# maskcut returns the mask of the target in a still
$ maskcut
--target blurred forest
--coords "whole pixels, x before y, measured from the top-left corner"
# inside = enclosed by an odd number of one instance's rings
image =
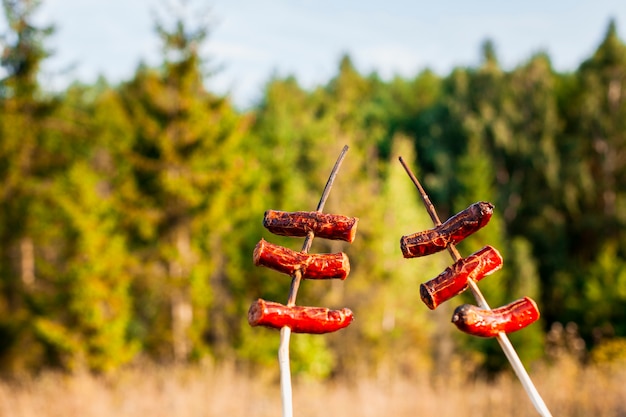
[[[113,86],[103,79],[92,85],[75,84],[56,94],[40,82],[40,65],[49,55],[45,42],[53,29],[34,24],[35,1],[2,0],[9,29],[2,36],[0,100],[0,373],[9,374],[53,368],[107,372],[142,359],[161,363],[228,360],[252,369],[276,366],[278,332],[247,325],[247,308],[257,297],[285,303],[290,279],[252,264],[252,250],[260,238],[298,250],[302,241],[273,236],[262,227],[264,210],[313,210],[342,146],[351,146],[324,210],[361,218],[353,245],[315,239],[311,252],[347,252],[352,269],[346,282],[303,283],[297,304],[352,308],[357,319],[347,330],[324,336],[297,335],[292,341],[292,370],[316,377],[342,374],[451,368],[459,357],[477,370],[498,370],[506,364],[496,341],[470,338],[449,323],[453,308],[472,299],[466,293],[431,312],[420,301],[419,284],[435,276],[451,263],[447,252],[415,260],[403,260],[399,246],[400,236],[433,227],[417,193],[398,161],[399,154],[414,167],[443,220],[478,200],[492,201],[496,207],[492,223],[458,247],[465,256],[489,243],[501,251],[505,267],[479,284],[491,306],[502,305],[527,295],[537,299],[542,316],[540,322],[510,337],[524,361],[551,360],[564,351],[582,362],[623,359],[626,328],[626,47],[611,21],[597,50],[573,72],[556,73],[547,54],[536,54],[509,71],[500,66],[493,43],[484,42],[478,67],[459,67],[442,76],[426,69],[410,78],[381,79],[376,73],[360,74],[347,54],[339,61],[336,75],[325,84],[305,90],[295,77],[273,78],[266,83],[262,99],[251,110],[239,111],[227,97],[209,92],[204,84],[211,64],[198,53],[210,30],[180,21],[156,22],[155,35],[163,42],[162,62],[156,67],[139,64],[132,78]]]

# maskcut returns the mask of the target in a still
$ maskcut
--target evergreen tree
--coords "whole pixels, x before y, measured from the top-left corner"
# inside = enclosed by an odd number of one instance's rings
[[[615,315],[597,306],[599,284],[608,278],[599,278],[593,283],[588,283],[590,276],[598,277],[598,271],[615,270],[625,255],[620,248],[626,240],[622,230],[626,220],[621,209],[625,197],[623,184],[626,177],[626,165],[622,156],[626,150],[625,130],[626,102],[622,93],[626,87],[626,46],[618,37],[615,22],[610,21],[605,37],[591,58],[585,61],[571,78],[564,80],[560,98],[564,122],[564,131],[558,143],[562,158],[561,177],[562,199],[564,203],[562,222],[568,226],[563,234],[563,255],[559,264],[554,266],[554,285],[549,286],[552,298],[560,305],[560,310],[551,312],[554,317],[558,314],[581,325],[581,332],[589,342],[605,333],[610,336],[620,332],[611,324],[619,320],[620,314]],[[615,285],[619,285],[619,276],[611,275],[613,284],[604,286],[606,299],[614,300],[614,312],[621,311],[624,300],[620,298],[616,299]],[[614,254],[615,265],[606,265],[607,253]],[[604,312],[591,314],[586,313],[593,310]]]
[[[12,33],[7,34],[2,63],[8,76],[1,81],[2,105],[1,123],[3,182],[2,198],[3,244],[2,281],[8,313],[2,316],[7,318],[4,359],[8,369],[59,365],[67,368],[86,367],[96,370],[109,370],[130,359],[135,350],[127,339],[129,316],[127,258],[123,238],[117,228],[118,213],[114,211],[106,185],[107,178],[97,172],[97,145],[81,139],[93,133],[85,109],[84,90],[72,87],[64,96],[52,97],[40,88],[38,78],[40,63],[48,55],[42,43],[52,29],[33,26],[32,20],[39,3],[30,1],[4,1],[4,8]]]
[[[57,104],[55,100],[45,94],[40,87],[38,78],[42,61],[49,55],[43,43],[52,32],[51,27],[40,27],[33,22],[33,16],[39,6],[39,2],[27,0],[4,0],[2,4],[8,25],[7,31],[2,37],[1,63],[5,77],[0,80],[0,307],[0,338],[3,342],[0,351],[4,367],[11,369],[39,366],[45,357],[45,342],[34,333],[33,321],[39,307],[32,298],[38,298],[45,287],[56,279],[55,275],[42,269],[38,264],[47,248],[45,222],[36,215],[46,209],[43,199],[49,192],[48,186],[51,177],[63,169],[67,161],[66,151],[54,135],[56,125],[51,116]]]
[[[208,34],[204,25],[191,30],[183,20],[177,20],[171,29],[162,24],[156,26],[164,47],[164,61],[159,69],[140,67],[133,80],[123,85],[120,92],[128,116],[132,121],[133,146],[128,156],[137,194],[131,198],[128,224],[132,246],[142,261],[142,276],[134,284],[135,307],[146,349],[156,356],[181,360],[205,354],[207,338],[212,338],[215,345],[224,344],[227,330],[222,327],[226,306],[218,305],[219,309],[212,309],[213,294],[219,294],[225,287],[228,258],[228,234],[233,232],[231,218],[236,218],[237,209],[230,205],[231,199],[239,193],[237,171],[242,168],[242,159],[237,155],[245,126],[226,98],[216,96],[205,90],[202,63],[198,50]]]
[[[61,266],[57,272],[60,276],[57,303],[49,313],[37,320],[37,330],[51,340],[51,348],[63,365],[69,368],[84,367],[96,371],[110,371],[131,360],[138,351],[138,344],[130,329],[132,316],[130,290],[135,267],[133,257],[129,250],[123,227],[123,207],[119,204],[125,193],[124,182],[128,172],[128,164],[120,157],[121,151],[129,147],[129,135],[123,133],[125,119],[120,120],[121,106],[103,80],[92,89],[73,85],[66,93],[55,117],[72,121],[72,127],[63,132],[64,137],[72,141],[66,145],[75,151],[67,170],[53,182],[50,201],[51,223],[61,225],[66,249]],[[82,137],[91,137],[89,142]]]
[[[38,317],[35,322],[36,331],[48,342],[48,350],[56,362],[69,369],[84,367],[97,371],[110,371],[129,361],[137,351],[138,345],[128,338],[131,309],[129,290],[131,279],[130,259],[123,234],[119,227],[120,212],[115,209],[114,200],[105,178],[95,170],[87,159],[73,164],[66,175],[58,179],[53,186],[54,196],[50,202],[48,223],[62,225],[63,242],[66,248],[61,265],[56,265],[54,273],[58,274],[55,302],[45,309],[46,314]]]
[[[574,73],[556,74],[546,54],[537,54],[509,72],[501,69],[493,42],[483,43],[481,64],[475,68],[457,68],[443,78],[426,69],[410,80],[397,76],[387,83],[376,74],[362,75],[347,54],[340,61],[334,78],[308,91],[293,76],[269,79],[260,103],[249,115],[235,111],[227,98],[214,95],[204,86],[207,73],[201,50],[208,35],[207,26],[181,17],[155,25],[163,46],[162,62],[155,69],[141,64],[131,80],[114,87],[101,80],[90,86],[74,85],[55,97],[39,85],[40,65],[49,54],[44,45],[53,28],[35,25],[33,17],[40,3],[34,0],[2,0],[8,28],[2,36],[0,95],[0,369],[17,370],[53,365],[102,371],[113,370],[139,354],[182,361],[212,353],[274,368],[278,333],[249,328],[246,319],[247,306],[257,297],[285,302],[290,280],[252,265],[252,250],[261,237],[297,250],[302,241],[271,235],[260,223],[265,209],[313,210],[342,145],[351,146],[324,210],[361,218],[354,244],[316,239],[311,252],[348,252],[352,268],[348,281],[303,284],[297,304],[353,308],[359,324],[327,337],[300,335],[293,339],[293,371],[323,377],[336,373],[366,370],[378,373],[434,366],[441,374],[451,362],[454,346],[492,371],[506,365],[496,342],[467,337],[449,325],[451,310],[461,302],[475,302],[468,293],[429,312],[418,300],[419,283],[432,278],[452,262],[446,253],[421,260],[405,260],[399,254],[398,237],[431,225],[415,191],[396,160],[399,153],[413,165],[443,220],[478,200],[492,201],[497,208],[488,226],[458,246],[464,257],[488,243],[504,255],[504,269],[478,284],[493,308],[525,295],[538,299],[544,322],[576,321],[588,343],[624,334],[626,218],[625,99],[626,49],[612,21],[596,51]],[[541,325],[510,336],[525,361],[542,354]],[[358,344],[359,358],[348,355]]]

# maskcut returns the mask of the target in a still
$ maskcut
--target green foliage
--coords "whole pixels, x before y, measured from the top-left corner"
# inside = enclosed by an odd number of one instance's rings
[[[50,55],[44,45],[45,39],[54,32],[52,27],[40,27],[35,24],[33,17],[40,5],[41,1],[35,0],[3,0],[2,4],[9,29],[10,36],[2,36],[4,47],[1,55],[0,64],[7,73],[6,78],[0,80],[0,96],[29,100],[40,91],[37,78],[42,61]]]
[[[608,340],[600,344],[591,351],[591,358],[594,363],[606,366],[615,366],[617,370],[618,365],[623,365],[626,361],[626,338],[616,338],[614,339]]]
[[[272,77],[266,84],[261,102],[247,114],[236,111],[227,98],[206,90],[206,61],[199,55],[209,27],[179,19],[156,22],[156,33],[163,45],[162,61],[155,68],[140,64],[132,78],[114,87],[102,79],[90,86],[73,85],[57,97],[48,94],[38,82],[40,64],[48,55],[44,42],[52,29],[35,25],[31,18],[39,2],[3,0],[8,25],[1,62],[6,77],[0,81],[0,369],[11,372],[48,366],[110,372],[142,355],[157,360],[233,359],[259,367],[275,367],[278,333],[248,326],[245,313],[256,297],[285,302],[290,280],[252,264],[252,250],[261,237],[297,250],[302,240],[273,236],[261,226],[264,210],[314,210],[340,148],[351,146],[324,210],[361,218],[354,244],[316,239],[311,252],[347,252],[352,269],[346,282],[304,282],[297,304],[352,308],[357,319],[347,330],[325,337],[293,335],[292,365],[295,372],[322,378],[333,374],[433,368],[445,374],[456,353],[494,371],[506,364],[496,343],[460,335],[448,321],[455,305],[473,300],[465,293],[431,312],[419,300],[419,284],[435,276],[452,262],[445,253],[417,260],[403,259],[397,242],[402,235],[433,227],[418,194],[396,159],[401,154],[420,178],[443,220],[474,202],[487,199],[496,205],[490,224],[458,246],[464,256],[489,243],[504,255],[504,268],[478,284],[494,308],[528,294],[539,302],[542,321],[510,337],[525,361],[542,357],[545,331],[558,322],[574,322],[597,361],[615,354],[610,341],[625,338],[626,246],[626,136],[626,49],[612,22],[597,50],[574,73],[556,74],[547,55],[538,53],[512,70],[501,69],[493,42],[485,42],[478,68],[457,68],[444,77],[426,69],[410,79],[382,80],[377,74],[361,75],[347,54],[338,63],[337,73],[326,83],[306,91],[295,77]]]
[[[336,359],[327,347],[327,339],[316,335],[310,335],[302,334],[291,340],[291,351],[290,355],[293,360],[292,372],[296,375],[304,375],[316,378],[324,378],[329,376],[332,372]]]
[[[3,5],[9,27],[3,43],[1,64],[6,74],[0,82],[0,202],[0,260],[0,327],[6,338],[2,344],[3,362],[8,369],[16,371],[40,366],[46,359],[45,346],[37,336],[35,323],[40,312],[55,297],[38,289],[40,282],[45,287],[51,277],[44,268],[53,265],[61,267],[62,263],[55,263],[64,248],[59,245],[53,248],[48,247],[62,228],[50,223],[54,217],[49,215],[38,216],[47,210],[50,179],[63,170],[67,163],[68,149],[59,150],[54,140],[54,115],[59,103],[49,97],[44,97],[40,90],[37,77],[41,62],[47,55],[43,42],[51,29],[35,26],[33,16],[39,2],[6,0]],[[45,262],[41,262],[41,251],[49,248]],[[38,263],[44,264],[40,275],[36,268]]]
[[[600,331],[604,337],[624,334],[626,296],[626,263],[623,257],[618,251],[617,242],[607,241],[598,254],[595,260],[588,268],[583,290],[588,308],[581,315],[582,322],[587,326],[591,324],[597,328],[596,337],[600,336]],[[572,312],[576,310],[576,306],[572,303],[567,305]]]
[[[141,299],[143,290],[154,291],[148,303],[158,303],[158,308],[149,310],[140,305],[142,321],[139,327],[163,329],[161,334],[151,333],[145,346],[164,358],[172,357],[177,360],[200,355],[207,348],[203,338],[211,334],[223,341],[226,336],[217,323],[224,319],[221,312],[229,307],[218,305],[212,310],[213,293],[220,293],[231,253],[223,248],[241,209],[231,205],[230,199],[238,193],[237,158],[224,156],[237,154],[242,138],[242,118],[236,115],[226,99],[214,96],[204,89],[196,44],[203,39],[203,31],[187,31],[183,23],[177,22],[173,31],[169,32],[159,25],[159,33],[163,41],[166,57],[161,69],[140,68],[132,81],[120,87],[122,105],[132,121],[132,147],[126,150],[130,162],[129,173],[134,180],[133,193],[125,203],[137,217],[129,220],[135,232],[133,243],[142,255],[142,278],[138,278],[135,297]],[[213,311],[214,317],[207,318],[207,310]],[[162,349],[171,344],[171,352]],[[151,281],[160,283],[157,290]]]
[[[120,214],[115,208],[112,197],[101,184],[103,180],[88,164],[78,163],[68,170],[67,177],[60,179],[53,189],[54,204],[58,206],[66,223],[66,233],[74,238],[69,243],[71,251],[65,261],[64,288],[64,308],[60,305],[55,315],[64,310],[63,325],[72,343],[72,349],[55,339],[49,339],[50,344],[61,349],[74,362],[80,358],[87,363],[67,364],[71,368],[81,365],[97,371],[110,371],[129,361],[138,350],[136,341],[129,340],[127,327],[131,316],[129,289],[132,277],[129,271],[129,260],[125,239],[118,225]]]

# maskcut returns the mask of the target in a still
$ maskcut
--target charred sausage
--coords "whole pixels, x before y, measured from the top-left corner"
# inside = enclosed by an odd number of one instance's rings
[[[467,289],[469,279],[473,280],[477,282],[486,276],[494,272],[502,267],[503,260],[499,252],[491,246],[487,245],[478,251],[465,258],[461,259],[447,268],[440,274],[436,277],[420,285],[420,295],[423,302],[432,310],[442,303]]]
[[[524,297],[505,306],[490,310],[485,310],[473,305],[467,304],[462,305],[456,308],[451,321],[462,331],[469,334],[482,337],[494,337],[501,333],[510,333],[522,329],[538,320],[540,316],[536,303],[530,297]]]
[[[401,250],[405,258],[411,258],[425,256],[444,250],[450,244],[456,244],[486,225],[489,221],[492,215],[494,206],[488,202],[477,202],[452,217],[442,224],[432,229],[419,232],[410,235],[406,235],[401,238]]]
[[[292,332],[299,333],[320,334],[334,332],[348,326],[353,321],[353,314],[351,310],[346,308],[339,310],[333,310],[322,307],[294,306],[290,307],[274,302],[258,299],[251,306],[248,312],[248,321],[251,326],[263,326],[276,329],[280,329],[285,326],[291,328]]]
[[[346,279],[350,271],[350,265],[348,256],[343,252],[331,254],[308,254],[294,251],[290,249],[270,243],[262,239],[254,248],[253,259],[255,266],[264,266],[286,274],[293,275],[296,270],[300,270],[302,274],[302,278],[309,279]]]
[[[267,210],[265,213],[263,224],[269,231],[275,234],[284,236],[303,237],[307,235],[310,230],[317,237],[334,240],[343,240],[351,243],[355,239],[358,221],[358,218],[334,214],[329,214],[315,211],[309,212],[301,211],[293,212],[289,212],[273,210]]]

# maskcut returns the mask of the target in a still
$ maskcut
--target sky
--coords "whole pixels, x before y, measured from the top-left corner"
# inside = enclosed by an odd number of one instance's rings
[[[62,86],[73,79],[91,83],[101,74],[113,83],[130,79],[140,61],[150,64],[159,63],[160,45],[154,29],[155,15],[165,20],[177,13],[193,22],[208,21],[211,29],[203,54],[218,71],[207,80],[207,87],[218,94],[230,94],[238,108],[251,107],[261,99],[264,87],[272,76],[295,76],[305,89],[326,83],[337,73],[340,57],[347,53],[361,74],[377,72],[384,80],[394,76],[413,77],[426,68],[445,76],[456,66],[476,66],[480,59],[480,45],[487,39],[494,41],[499,62],[508,69],[522,64],[536,52],[547,52],[558,71],[571,71],[592,54],[604,36],[610,19],[615,18],[620,37],[626,40],[626,2],[622,0],[536,0],[514,1],[478,0],[469,1],[369,0],[189,0],[184,12],[167,5],[178,4],[182,0],[43,0],[37,18],[39,22],[54,24],[57,30],[47,43],[54,53],[44,66],[45,74],[51,85]]]

